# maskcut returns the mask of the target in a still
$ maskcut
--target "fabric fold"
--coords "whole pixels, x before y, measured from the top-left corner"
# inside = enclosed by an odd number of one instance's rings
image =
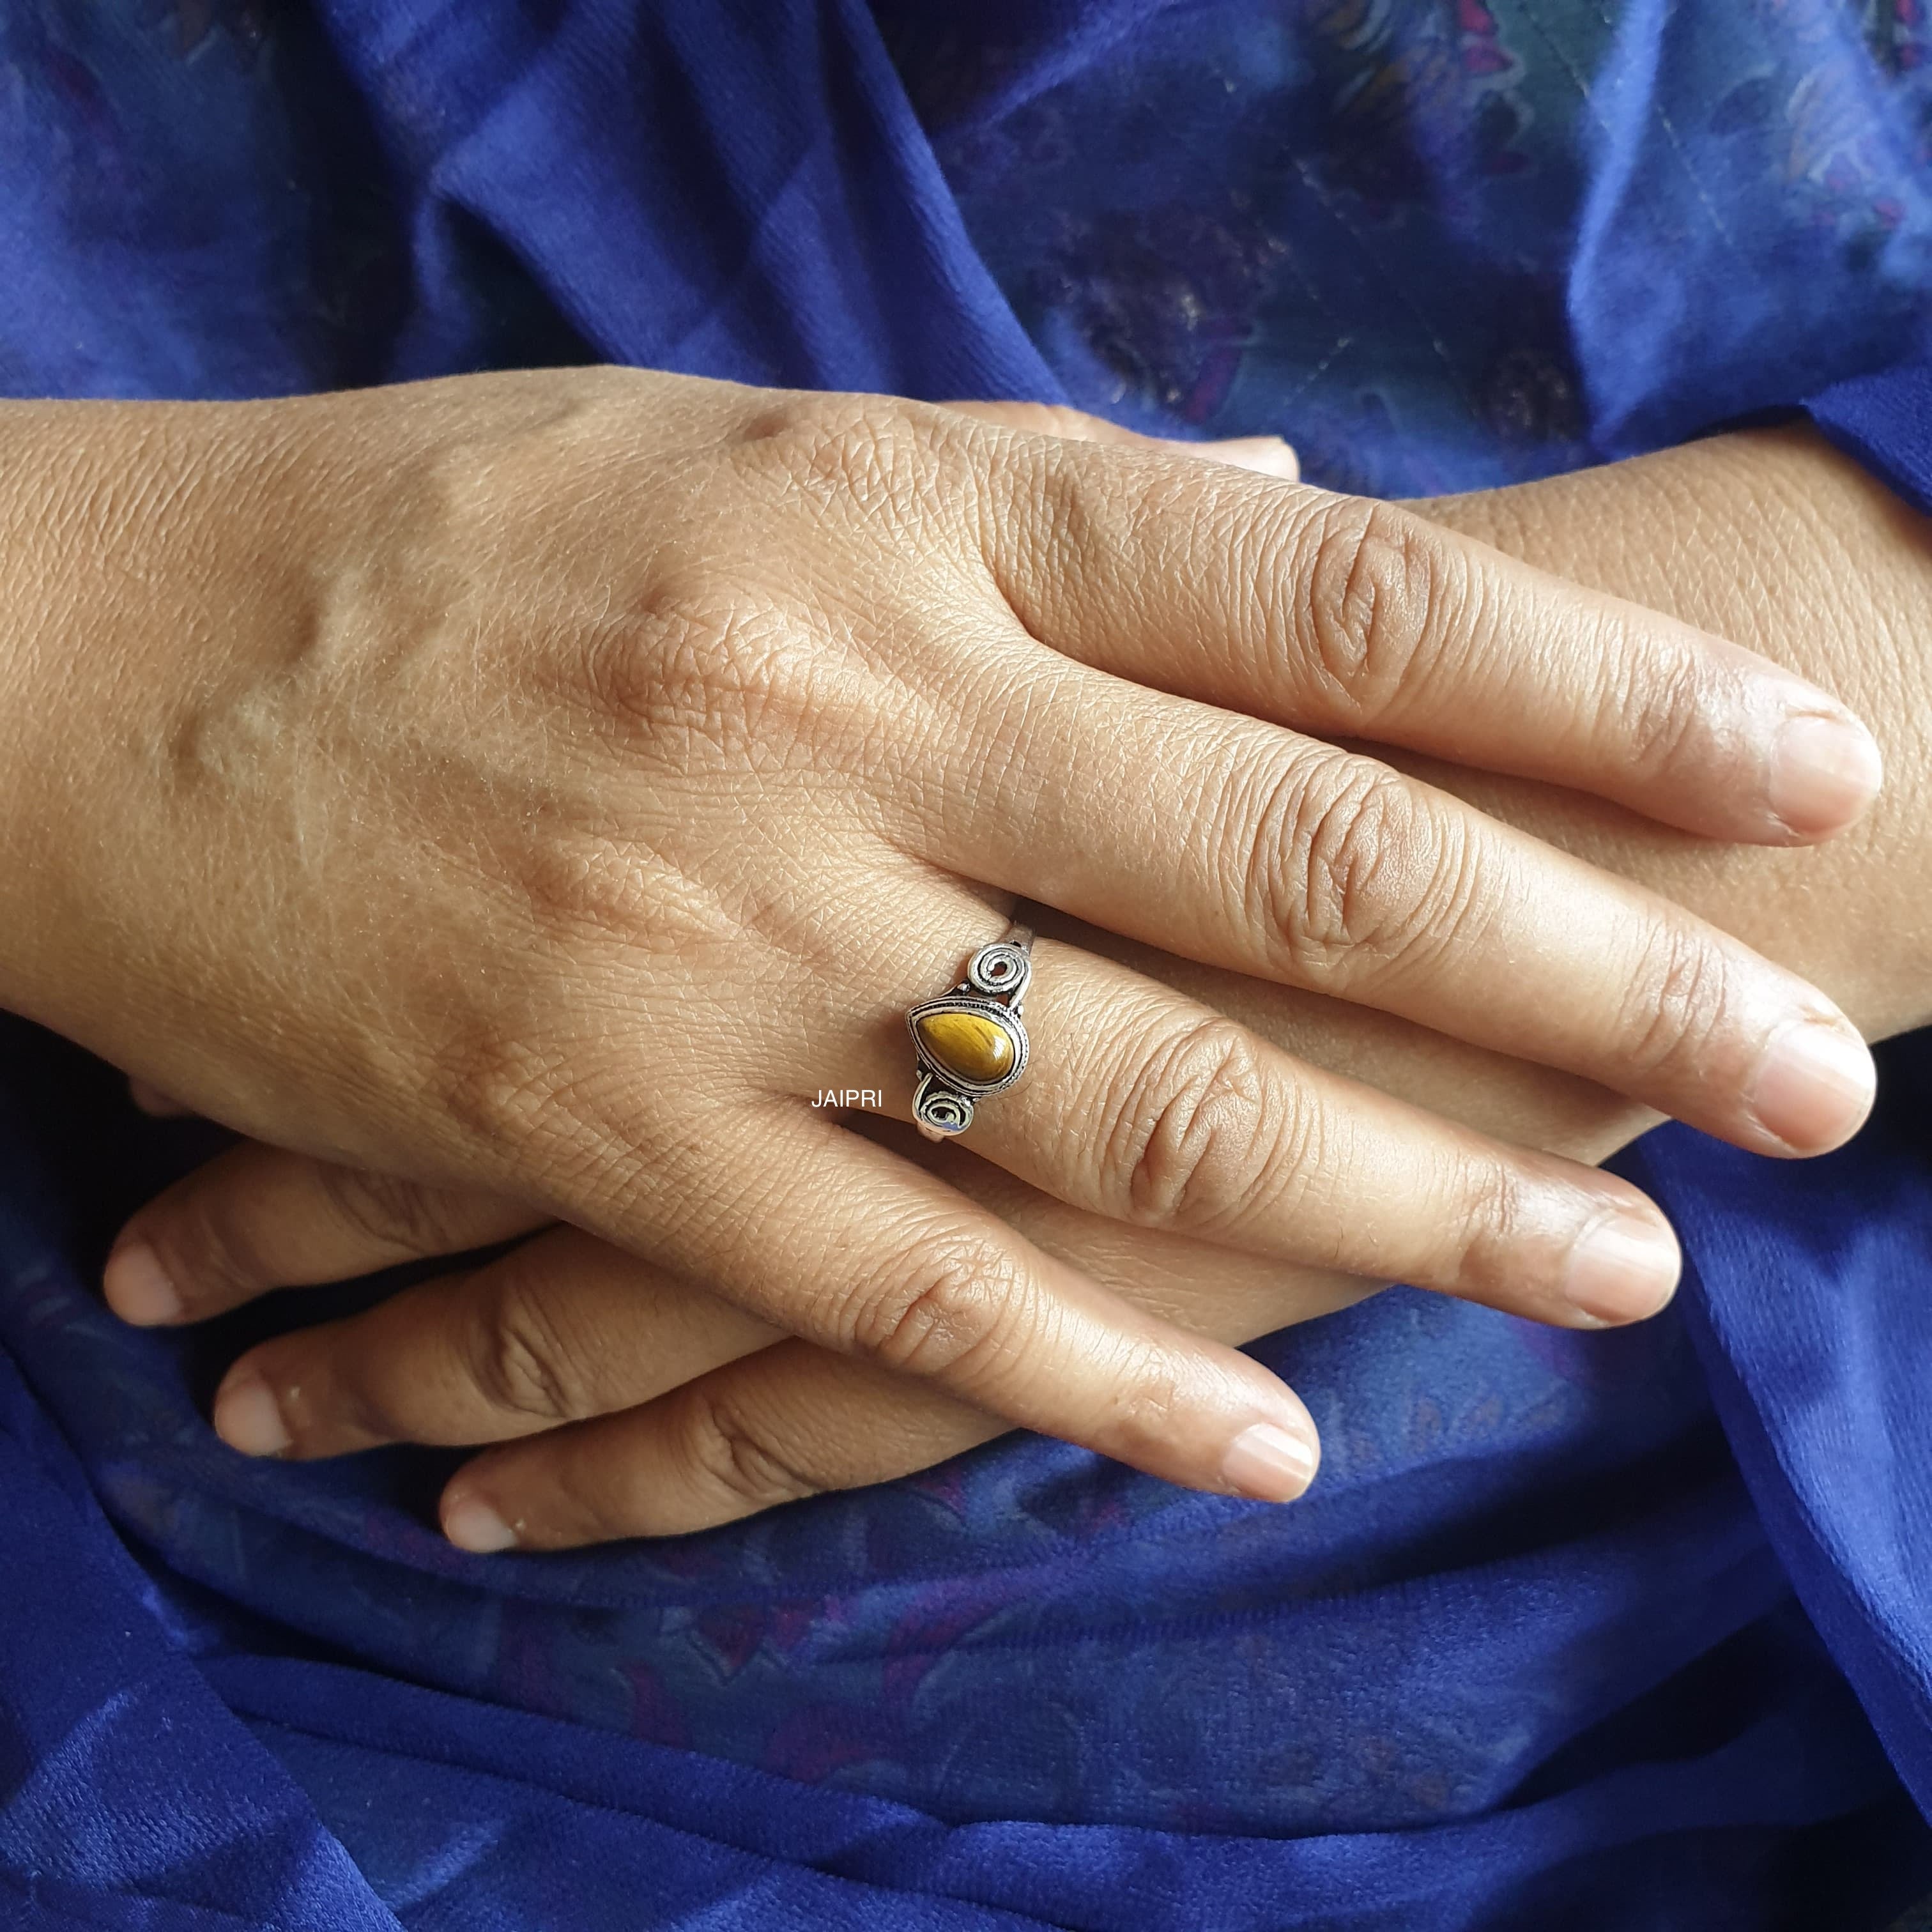
[[[92,1285],[117,1217],[209,1145],[205,1130],[137,1119],[111,1072],[6,1022],[0,1062],[0,1916],[124,1932],[274,1927],[865,1932],[1503,1932],[1874,1924],[1932,1881],[1932,1840],[1899,1780],[1926,1796],[1931,1444],[1913,1404],[1932,1234],[1919,1042],[1890,1050],[1886,1108],[1844,1154],[1794,1169],[1666,1129],[1628,1157],[1682,1226],[1694,1268],[1678,1309],[1632,1333],[1578,1337],[1402,1290],[1256,1346],[1310,1400],[1328,1448],[1317,1490],[1288,1512],[1182,1495],[1056,1444],[1012,1438],[916,1478],[685,1539],[551,1558],[468,1558],[440,1540],[428,1508],[449,1458],[394,1450],[326,1466],[248,1462],[208,1430],[207,1393],[241,1346],[339,1305],[326,1293],[283,1295],[193,1334],[135,1333],[105,1315]],[[1396,495],[1522,479],[1688,434],[1744,402],[1798,405],[1923,508],[1932,443],[1922,355],[1930,202],[1918,160],[1892,137],[1928,98],[1932,40],[1900,14],[1875,50],[1836,10],[1801,4],[1730,21],[1661,7],[1247,9],[1234,4],[860,7],[856,0],[319,0],[310,10],[117,4],[0,19],[0,259],[21,298],[0,314],[0,386],[10,394],[265,394],[483,367],[608,358],[743,381],[1073,400],[1169,434],[1286,431],[1316,482]],[[1883,106],[1870,140],[1846,132],[1845,102]],[[1753,273],[1714,274],[1720,230]]]

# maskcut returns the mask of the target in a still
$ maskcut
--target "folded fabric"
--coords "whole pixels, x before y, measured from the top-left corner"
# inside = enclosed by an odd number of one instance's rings
[[[107,1316],[92,1286],[117,1216],[209,1144],[207,1130],[140,1120],[107,1070],[17,1025],[0,1034],[0,1922],[96,1928],[1081,1928],[1098,1932],[1486,1932],[1874,1925],[1932,1878],[1928,1798],[1928,1427],[1915,1398],[1932,1237],[1922,1040],[1887,1052],[1886,1106],[1851,1149],[1802,1168],[1758,1162],[1675,1127],[1647,1137],[1627,1166],[1678,1218],[1693,1265],[1677,1310],[1634,1332],[1579,1337],[1402,1290],[1257,1346],[1308,1396],[1328,1444],[1321,1484],[1292,1510],[1181,1494],[1051,1442],[1011,1438],[921,1477],[689,1538],[550,1558],[466,1558],[437,1537],[428,1507],[448,1457],[392,1450],[331,1465],[252,1464],[218,1444],[202,1419],[214,1378],[248,1340],[338,1304],[292,1294],[189,1335],[133,1332]],[[1540,476],[1809,398],[1817,421],[1923,508],[1932,444],[1925,410],[1927,30],[1902,9],[1862,33],[1838,8],[1394,8],[831,0],[323,0],[310,10],[115,3],[0,18],[0,388],[12,394],[255,394],[592,356],[757,382],[1074,400],[1168,434],[1288,433],[1317,482],[1399,495]]]

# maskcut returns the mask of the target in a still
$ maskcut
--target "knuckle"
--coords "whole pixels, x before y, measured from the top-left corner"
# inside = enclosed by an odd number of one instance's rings
[[[1630,649],[1627,634],[1624,637],[1622,689],[1617,712],[1621,726],[1621,754],[1638,778],[1655,777],[1682,764],[1691,754],[1708,752],[1704,692],[1700,668],[1688,656],[1661,664],[1652,654]]]
[[[943,479],[952,466],[945,457],[946,437],[928,415],[911,410],[892,399],[866,399],[809,447],[804,480],[808,488],[816,486],[836,492],[838,500],[868,515],[897,518],[928,509],[943,500]]]
[[[1007,1346],[1014,1310],[1029,1300],[1032,1285],[1017,1262],[970,1238],[951,1238],[942,1234],[932,1237],[885,1270],[852,1298],[846,1324],[853,1348],[896,1369],[922,1376],[956,1374],[982,1358],[990,1363]]]
[[[744,1412],[722,1393],[698,1384],[688,1390],[684,1399],[682,1438],[689,1462],[706,1487],[728,1500],[739,1513],[752,1513],[820,1493],[826,1486],[796,1463],[758,1419]]]
[[[761,764],[797,738],[812,716],[821,679],[821,649],[813,626],[789,595],[752,583],[730,584],[701,571],[666,575],[602,630],[592,649],[589,677],[601,713],[627,748],[676,773],[707,772],[751,758]]]
[[[322,1163],[317,1172],[326,1208],[338,1225],[379,1249],[412,1258],[452,1252],[467,1244],[457,1234],[451,1201],[438,1190],[378,1171]]]
[[[1153,1445],[1172,1443],[1198,1398],[1197,1386],[1167,1352],[1149,1342],[1137,1346],[1122,1364],[1120,1385],[1112,1406],[1110,1422],[1124,1442]]]
[[[1366,760],[1340,757],[1288,772],[1266,802],[1251,849],[1249,893],[1252,917],[1303,976],[1330,985],[1416,968],[1463,938],[1479,900],[1472,878],[1472,855],[1457,824],[1396,775]]]
[[[574,1366],[574,1352],[543,1299],[531,1292],[512,1274],[500,1275],[482,1297],[472,1298],[466,1364],[474,1386],[494,1410],[538,1427],[578,1420],[598,1412],[586,1378]]]
[[[1522,1180],[1502,1161],[1480,1159],[1471,1161],[1459,1177],[1453,1212],[1444,1216],[1445,1240],[1440,1286],[1490,1293],[1519,1288],[1522,1277],[1522,1256],[1524,1242],[1535,1232],[1535,1217],[1528,1212]]]
[[[1268,1084],[1253,1042],[1239,1024],[1216,1018],[1194,1023],[1148,1057],[1114,1110],[1112,1130],[1103,1139],[1103,1189],[1137,1222],[1195,1232],[1208,1232],[1238,1217],[1252,1207],[1268,1174],[1280,1136],[1270,1129]]]
[[[1648,944],[1624,999],[1620,1033],[1624,1063],[1641,1077],[1678,1080],[1694,1077],[1713,1040],[1725,1030],[1736,1000],[1730,964],[1722,950],[1699,933],[1672,920],[1660,922]]]
[[[1303,632],[1309,668],[1340,715],[1360,722],[1386,718],[1420,681],[1436,639],[1456,628],[1469,600],[1468,574],[1457,548],[1420,519],[1389,504],[1340,496],[1322,504],[1307,526]]]
[[[176,1284],[192,1285],[196,1300],[206,1300],[210,1289],[247,1294],[280,1283],[255,1222],[226,1190],[210,1180],[196,1180],[171,1212],[166,1204],[142,1217],[139,1232],[156,1252],[167,1275]]]
[[[761,413],[740,442],[743,462],[760,495],[778,495],[783,501],[904,525],[945,509],[958,467],[954,453],[965,424],[950,412],[889,395],[838,394],[801,398]]]

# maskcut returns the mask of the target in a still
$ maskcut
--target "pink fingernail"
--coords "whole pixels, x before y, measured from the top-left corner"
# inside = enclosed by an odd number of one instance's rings
[[[1854,822],[1875,800],[1883,781],[1883,760],[1876,742],[1863,724],[1850,718],[1801,714],[1785,722],[1774,740],[1767,775],[1768,797],[1772,812],[1785,826],[1799,836],[1815,836],[1841,830]]]
[[[258,1370],[248,1369],[225,1382],[215,1397],[212,1418],[216,1432],[231,1447],[250,1456],[268,1457],[282,1456],[292,1444],[274,1394]]]
[[[1227,1448],[1221,1468],[1224,1482],[1232,1491],[1261,1500],[1286,1502],[1301,1496],[1312,1481],[1318,1462],[1318,1445],[1311,1436],[1272,1424],[1257,1422],[1240,1432]]]
[[[1587,1229],[1571,1249],[1563,1284],[1564,1298],[1593,1322],[1619,1324],[1653,1316],[1669,1301],[1682,1268],[1678,1244],[1668,1227],[1646,1216],[1618,1211]]]
[[[448,1540],[465,1551],[482,1554],[495,1553],[513,1546],[518,1540],[515,1532],[494,1508],[478,1498],[467,1497],[447,1504],[442,1515],[442,1528]]]
[[[1763,1130],[1796,1153],[1820,1154],[1844,1142],[1863,1123],[1875,1098],[1876,1073],[1869,1050],[1849,1025],[1825,1021],[1789,1022],[1774,1034],[1765,1048],[1747,1095],[1747,1104]]]
[[[103,1292],[110,1306],[123,1320],[136,1325],[152,1325],[178,1321],[184,1312],[182,1300],[153,1249],[144,1242],[134,1240],[117,1247],[108,1258],[103,1274]]]

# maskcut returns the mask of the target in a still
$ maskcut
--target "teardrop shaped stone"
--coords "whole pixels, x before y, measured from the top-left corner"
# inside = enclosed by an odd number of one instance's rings
[[[996,1022],[984,1016],[971,1012],[940,1012],[921,1016],[915,1023],[915,1031],[923,1049],[938,1066],[971,1082],[992,1082],[1004,1078],[1014,1064],[1015,1048],[1010,1035]]]

